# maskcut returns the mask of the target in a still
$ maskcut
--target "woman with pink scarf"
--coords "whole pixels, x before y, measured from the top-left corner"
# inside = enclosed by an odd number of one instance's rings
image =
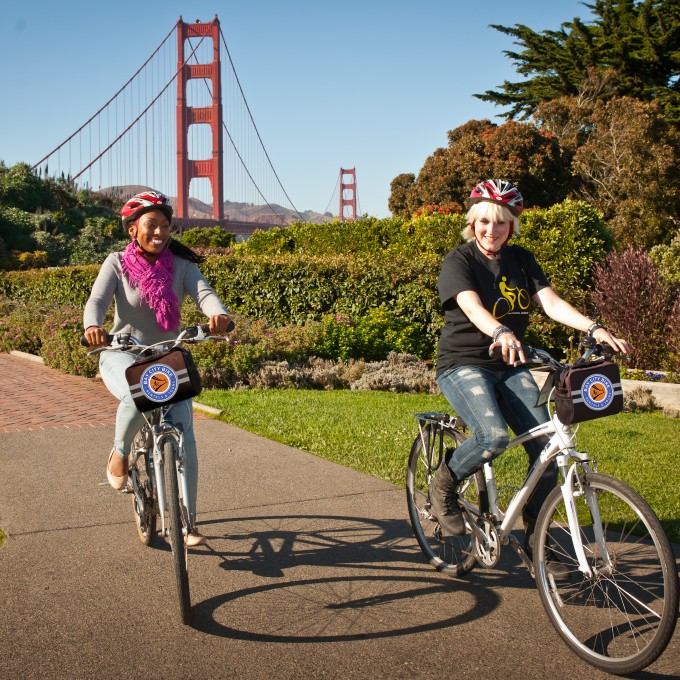
[[[168,199],[158,192],[147,191],[136,195],[124,205],[121,212],[123,225],[128,231],[131,241],[124,251],[110,254],[102,265],[84,310],[85,336],[91,347],[105,346],[107,332],[101,327],[111,302],[115,302],[114,325],[108,332],[112,334],[129,333],[145,344],[174,339],[180,328],[180,311],[184,297],[191,296],[201,310],[209,319],[210,334],[225,335],[230,321],[228,312],[197,266],[203,258],[170,237],[170,227],[173,211]],[[125,369],[134,362],[134,356],[121,352],[103,352],[100,357],[100,374],[108,389],[120,402],[117,412],[114,445],[107,462],[107,477],[112,487],[118,490],[126,487],[128,474],[128,457],[134,436],[143,423],[143,414],[135,408],[125,376]],[[174,421],[183,426],[185,436],[186,468],[190,499],[190,512],[195,520],[198,469],[191,400],[174,404],[172,415]],[[195,529],[186,539],[189,546],[204,544],[206,539]]]

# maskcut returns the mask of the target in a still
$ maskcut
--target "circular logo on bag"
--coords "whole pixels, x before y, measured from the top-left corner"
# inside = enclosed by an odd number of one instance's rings
[[[612,383],[606,376],[599,374],[595,374],[588,377],[584,382],[581,388],[581,394],[586,405],[593,410],[601,410],[606,408],[612,401],[614,394],[614,389]]]
[[[178,387],[178,380],[174,371],[166,365],[159,364],[148,367],[143,373],[140,380],[142,389],[146,397],[155,402],[164,402],[170,399],[176,394]]]

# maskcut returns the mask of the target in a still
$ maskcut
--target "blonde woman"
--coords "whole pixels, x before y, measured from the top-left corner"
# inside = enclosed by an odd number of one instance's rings
[[[473,433],[442,466],[430,486],[430,502],[445,535],[459,535],[465,532],[464,519],[456,501],[456,489],[461,482],[503,451],[509,440],[508,425],[517,434],[549,420],[547,406],[536,406],[539,390],[528,368],[514,363],[526,361],[521,345],[529,322],[530,300],[534,301],[554,320],[591,335],[599,342],[605,342],[623,353],[629,352],[625,341],[617,339],[600,324],[586,317],[555,293],[531,252],[510,242],[519,231],[519,217],[523,209],[523,198],[517,188],[508,181],[494,179],[481,182],[471,192],[467,223],[463,233],[468,242],[453,249],[445,257],[438,280],[438,287],[446,321],[438,342],[437,379],[443,394],[471,429]],[[531,555],[531,534],[542,503],[556,483],[557,470],[554,465],[545,474],[525,510],[525,547]],[[535,439],[525,445],[531,467],[546,442]],[[500,359],[490,355],[495,348],[500,348]]]

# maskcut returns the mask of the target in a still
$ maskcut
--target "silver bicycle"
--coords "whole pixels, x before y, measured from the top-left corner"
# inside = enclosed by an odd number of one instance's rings
[[[135,437],[129,459],[129,480],[124,492],[131,495],[137,532],[140,540],[144,545],[150,546],[157,532],[157,522],[160,517],[160,534],[170,542],[179,604],[180,621],[188,625],[191,621],[191,606],[187,562],[188,551],[185,537],[195,529],[195,519],[190,512],[189,492],[185,471],[184,434],[180,425],[174,423],[171,418],[172,404],[160,406],[144,413],[145,423]],[[226,337],[209,335],[209,330],[207,326],[192,326],[182,331],[175,340],[145,346],[128,333],[107,337],[109,345],[93,350],[87,354],[95,354],[105,351],[119,351],[133,354],[141,359],[157,356],[185,343],[194,344],[207,340],[224,341]]]
[[[639,494],[620,480],[598,472],[596,464],[588,454],[575,450],[575,427],[563,424],[554,413],[549,421],[511,439],[508,449],[544,435],[551,437],[520,489],[508,491],[497,486],[492,462],[467,479],[459,489],[459,501],[465,519],[466,533],[461,536],[444,536],[436,517],[431,512],[428,485],[440,466],[465,439],[462,420],[442,413],[416,413],[419,430],[409,456],[406,485],[409,514],[418,544],[433,567],[449,575],[460,578],[478,565],[489,568],[498,565],[502,547],[510,544],[534,576],[542,604],[557,632],[571,649],[585,661],[602,670],[616,674],[634,673],[652,663],[664,651],[674,632],[678,613],[678,574],[671,546],[655,513]],[[541,476],[552,461],[556,461],[562,482],[547,497],[536,521],[532,562],[512,532]],[[527,362],[554,371],[567,368],[544,351],[526,347]],[[581,358],[586,361],[605,352],[600,345],[588,348]],[[554,574],[549,561],[556,559],[562,564],[562,573]]]

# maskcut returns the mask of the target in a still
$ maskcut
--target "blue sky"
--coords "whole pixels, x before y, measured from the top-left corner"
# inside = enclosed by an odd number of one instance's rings
[[[577,0],[532,0],[471,2],[460,0],[288,0],[132,0],[104,1],[0,0],[0,45],[3,67],[0,71],[0,159],[10,166],[18,161],[35,162],[69,136],[117,91],[147,58],[179,19],[210,21],[217,14],[244,92],[268,153],[288,195],[299,210],[324,211],[332,198],[340,167],[356,167],[360,212],[386,217],[391,180],[402,172],[418,173],[428,155],[447,142],[447,132],[472,119],[489,118],[500,124],[499,109],[472,96],[518,78],[512,63],[502,52],[513,47],[511,39],[488,26],[524,24],[536,30],[554,29],[576,16],[592,22],[590,10]],[[337,214],[337,194],[329,209]]]

